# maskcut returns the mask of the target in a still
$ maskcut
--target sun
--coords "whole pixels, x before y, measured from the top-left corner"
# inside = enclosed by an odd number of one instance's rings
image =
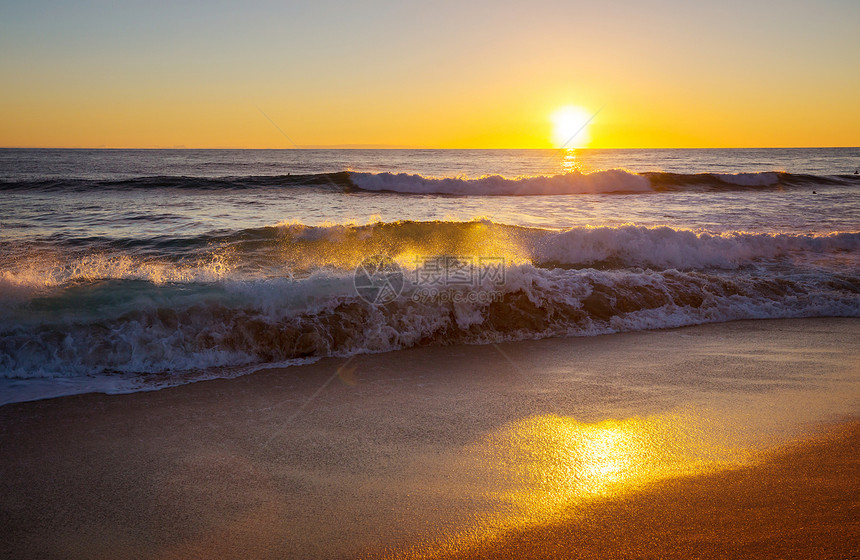
[[[594,116],[580,106],[563,106],[550,115],[550,120],[553,124],[552,141],[557,148],[581,148],[587,146],[590,141],[590,137],[588,133],[588,127]]]

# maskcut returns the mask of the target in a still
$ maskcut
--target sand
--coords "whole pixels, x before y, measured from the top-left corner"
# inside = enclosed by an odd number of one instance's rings
[[[424,348],[346,359],[329,359],[305,366],[128,395],[90,394],[0,406],[0,556],[12,558],[136,558],[577,557],[590,558],[851,557],[858,545],[858,443],[860,436],[860,319],[805,319],[742,322],[584,338],[556,339],[482,346]]]
[[[846,559],[857,558],[860,544],[860,422],[831,427],[818,436],[768,453],[753,465],[709,475],[676,478],[648,490],[619,499],[600,500],[579,508],[562,521],[511,531],[503,536],[457,552],[445,554],[445,558],[580,558],[585,559],[626,558],[711,558],[732,559],[823,558]]]

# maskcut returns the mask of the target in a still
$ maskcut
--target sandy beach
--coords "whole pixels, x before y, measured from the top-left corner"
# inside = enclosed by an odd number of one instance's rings
[[[563,338],[480,346],[428,347],[342,359],[325,359],[315,364],[126,395],[88,394],[0,406],[0,556],[7,558],[371,558],[383,557],[530,558],[851,558],[860,543],[860,422],[860,322],[856,319],[790,319],[739,322],[581,338]]]

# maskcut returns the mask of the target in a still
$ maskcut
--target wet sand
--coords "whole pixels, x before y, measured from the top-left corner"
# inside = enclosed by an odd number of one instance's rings
[[[858,541],[858,407],[860,390],[860,321],[853,318],[743,322],[585,338],[559,339],[484,346],[427,348],[319,362],[305,366],[130,395],[82,395],[0,407],[0,556],[14,558],[336,558],[393,556],[472,557],[849,557]]]
[[[553,558],[612,559],[617,558],[679,558],[764,559],[789,558],[842,559],[857,558],[860,547],[860,421],[831,427],[810,440],[792,444],[766,454],[755,465],[710,475],[679,478],[625,498],[600,501],[572,510],[565,520],[507,533],[464,550],[443,554],[450,559],[495,558],[540,559]]]

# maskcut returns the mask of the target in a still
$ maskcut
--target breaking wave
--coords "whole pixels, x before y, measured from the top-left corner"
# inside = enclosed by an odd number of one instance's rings
[[[860,280],[853,274],[807,274],[784,278],[754,274],[733,275],[716,272],[687,272],[675,270],[549,270],[521,264],[505,270],[505,283],[433,288],[409,284],[397,298],[382,306],[357,297],[350,275],[325,274],[299,280],[230,282],[215,286],[155,285],[138,281],[109,281],[69,288],[53,296],[31,302],[28,318],[7,316],[0,341],[0,367],[5,377],[47,377],[91,374],[180,372],[205,368],[272,364],[294,359],[384,351],[430,344],[485,343],[563,335],[587,335],[752,318],[819,316],[860,316]]]
[[[478,255],[504,257],[509,264],[531,264],[545,268],[607,268],[630,267],[689,270],[714,268],[735,269],[781,259],[790,264],[814,260],[856,264],[860,250],[860,232],[835,232],[827,234],[802,234],[734,232],[712,233],[662,227],[627,226],[577,227],[561,230],[505,225],[486,220],[466,222],[432,221],[377,222],[364,225],[342,225],[316,226],[294,223],[188,237],[120,238],[58,238],[42,243],[6,244],[0,254],[0,281],[11,290],[13,286],[38,288],[109,279],[144,280],[156,283],[207,282],[304,276],[320,270],[352,270],[369,254],[388,254],[405,266],[427,255]]]
[[[607,170],[586,174],[576,172],[551,176],[526,177],[511,179],[498,176],[488,176],[474,179],[460,178],[431,178],[403,173],[350,173],[350,179],[360,189],[370,191],[383,191],[414,194],[481,195],[552,195],[577,194],[654,192],[647,178],[621,170]]]
[[[22,379],[95,375],[153,374],[176,381],[193,372],[262,367],[296,360],[374,352],[432,344],[483,343],[564,335],[587,335],[752,318],[827,316],[860,317],[860,232],[802,235],[733,232],[716,234],[659,227],[626,226],[551,230],[477,222],[405,222],[327,226],[288,224],[188,239],[114,240],[65,241],[69,246],[37,249],[30,245],[17,252],[10,244],[0,257],[0,377]],[[366,256],[383,253],[395,261],[404,279],[398,296],[383,304],[365,301],[356,291],[354,271]],[[481,259],[494,259],[495,274],[481,275]]]

